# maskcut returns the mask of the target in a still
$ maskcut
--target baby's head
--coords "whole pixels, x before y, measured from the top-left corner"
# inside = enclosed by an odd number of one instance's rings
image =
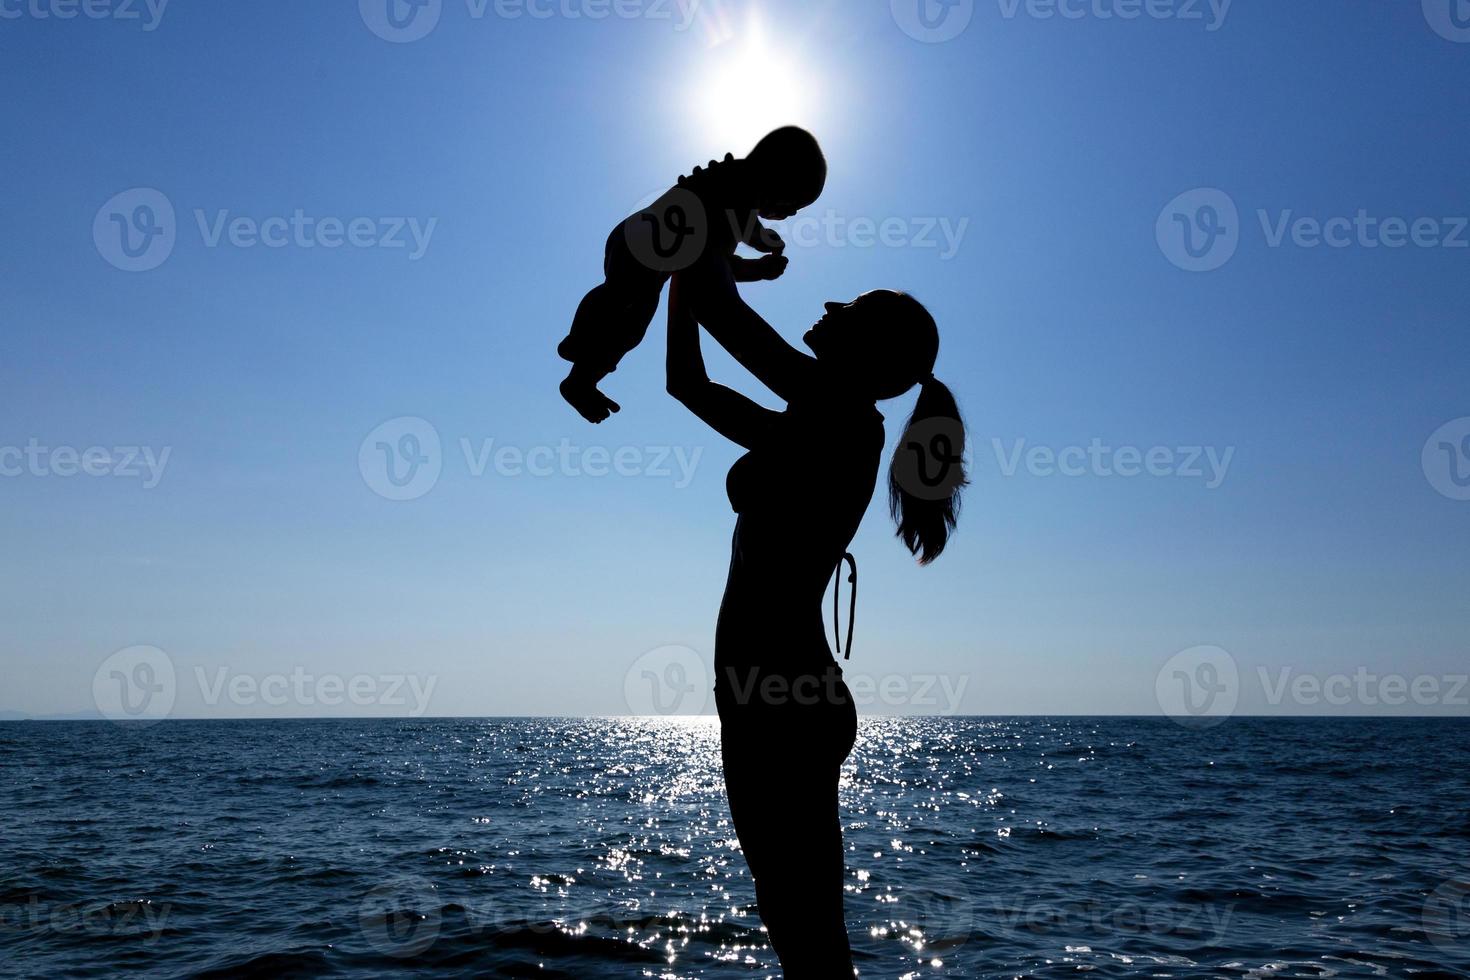
[[[827,164],[816,139],[804,129],[789,126],[775,130],[762,139],[747,157],[756,174],[757,207],[761,217],[770,220],[781,220],[789,217],[814,202],[823,190],[827,174]]]

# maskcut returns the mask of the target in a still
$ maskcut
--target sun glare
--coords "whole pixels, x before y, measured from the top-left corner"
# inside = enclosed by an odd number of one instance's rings
[[[798,61],[789,51],[768,40],[760,22],[752,17],[733,39],[709,51],[710,69],[694,90],[696,104],[692,108],[713,151],[744,156],[762,136],[781,125],[796,124],[811,128],[819,134],[817,72],[808,64]]]

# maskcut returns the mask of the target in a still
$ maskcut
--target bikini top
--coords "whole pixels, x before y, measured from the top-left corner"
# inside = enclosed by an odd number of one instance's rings
[[[739,458],[727,474],[726,489],[732,508],[737,514],[788,508],[792,501],[814,494],[830,494],[833,481],[875,481],[884,441],[883,417],[875,408],[855,420],[847,412],[841,415],[789,408],[781,414],[767,441]],[[871,486],[862,506],[863,511],[871,495]]]
[[[799,520],[811,524],[795,504],[810,495],[831,495],[834,482],[856,481],[866,484],[866,491],[850,497],[851,513],[834,515],[833,535],[840,536],[843,545],[850,541],[871,499],[884,440],[883,417],[875,408],[866,417],[787,409],[768,442],[743,455],[728,472],[726,492],[737,515],[759,514],[781,520]],[[836,569],[833,578],[834,650],[850,660],[854,626],[857,592],[857,563],[851,553],[834,548]],[[840,635],[840,589],[844,562],[849,566],[850,600],[845,648]]]

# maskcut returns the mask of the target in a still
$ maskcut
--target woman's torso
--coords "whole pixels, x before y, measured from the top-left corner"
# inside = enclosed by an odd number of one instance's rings
[[[731,670],[787,675],[824,671],[834,660],[826,639],[822,608],[826,586],[855,533],[874,493],[883,445],[882,416],[870,405],[840,408],[792,408],[783,413],[770,439],[738,460],[727,477],[727,491],[738,518],[732,544],[732,558],[716,634],[716,674],[727,683]]]

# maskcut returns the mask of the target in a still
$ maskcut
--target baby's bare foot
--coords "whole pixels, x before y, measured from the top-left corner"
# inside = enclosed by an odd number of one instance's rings
[[[594,384],[582,380],[570,375],[560,386],[560,391],[564,399],[576,409],[586,420],[595,424],[601,423],[613,413],[620,411],[620,406],[598,390]]]

